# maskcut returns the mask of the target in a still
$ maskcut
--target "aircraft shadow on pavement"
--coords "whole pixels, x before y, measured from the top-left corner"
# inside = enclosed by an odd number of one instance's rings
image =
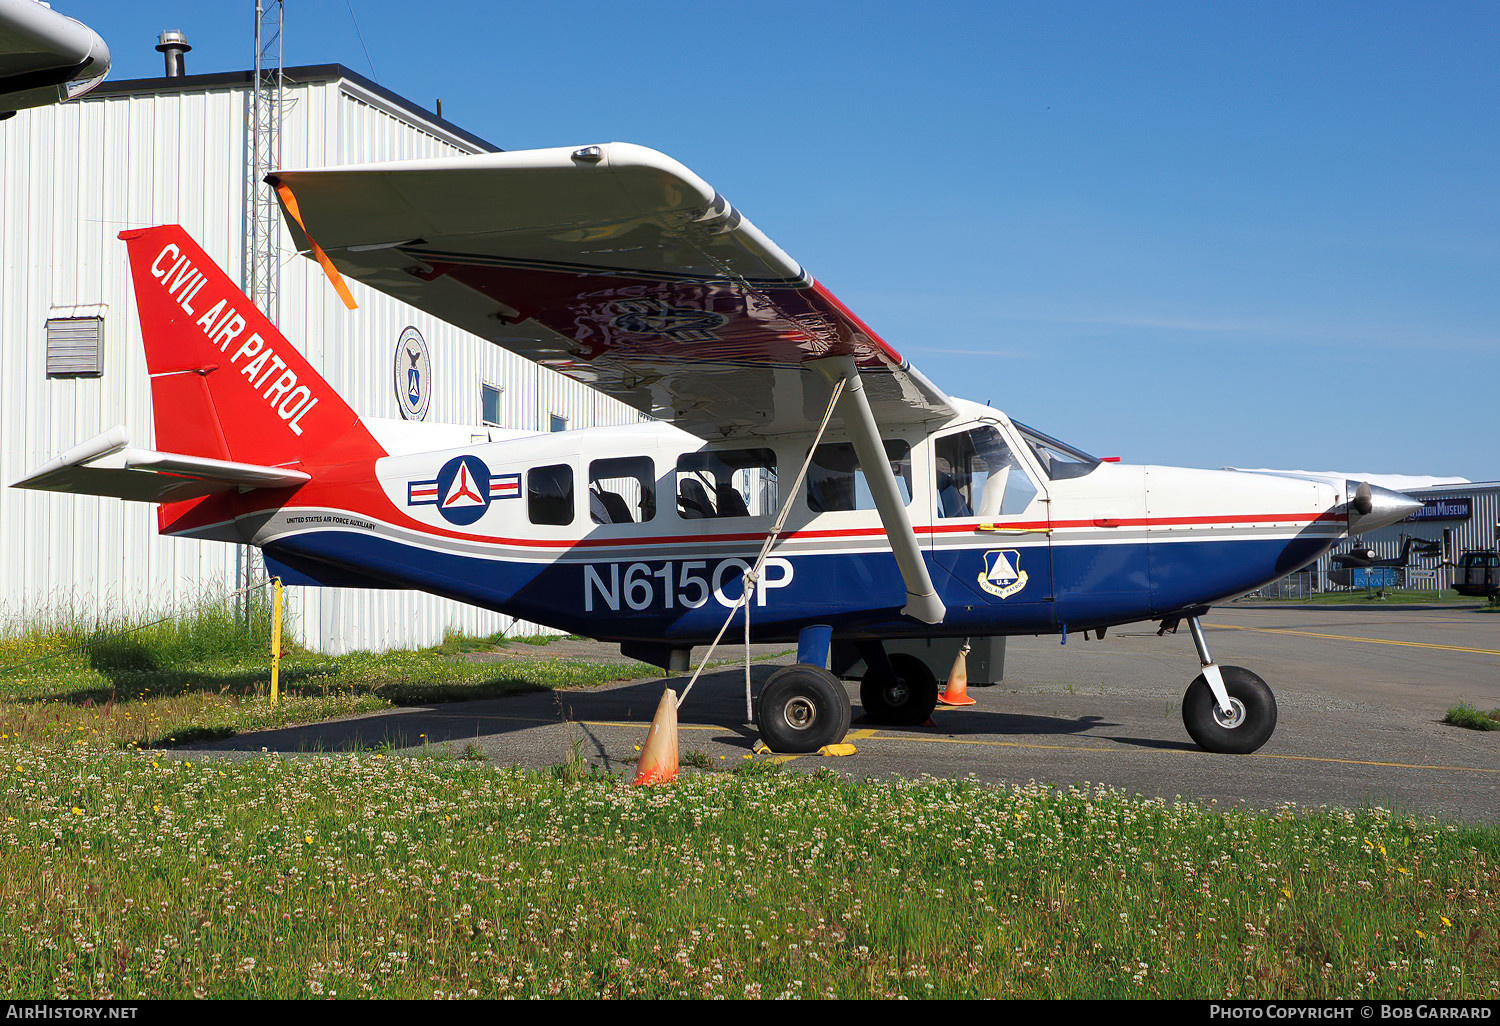
[[[1113,736],[1103,736],[1101,740],[1123,745],[1160,750],[1173,751],[1204,752],[1199,746],[1193,743],[1179,740],[1168,740],[1160,738],[1144,738]]]
[[[504,698],[400,708],[369,715],[251,733],[189,746],[198,750],[295,753],[342,752],[413,748],[450,742],[479,742],[565,722],[577,723],[601,755],[606,747],[594,728],[601,724],[639,725],[643,737],[665,688],[672,685],[681,697],[686,678],[652,679],[602,688],[530,693]],[[908,728],[917,734],[952,736],[1059,736],[1080,734],[1116,724],[1092,715],[1069,717],[987,711],[977,707],[937,711],[933,726],[901,728],[862,723],[863,710],[854,695],[853,729],[874,728],[886,735]],[[685,727],[723,727],[707,740],[750,748],[759,733],[746,719],[742,668],[703,674],[679,710],[679,723]],[[757,695],[760,683],[777,667],[755,667],[751,673]],[[559,760],[569,754],[559,747]]]

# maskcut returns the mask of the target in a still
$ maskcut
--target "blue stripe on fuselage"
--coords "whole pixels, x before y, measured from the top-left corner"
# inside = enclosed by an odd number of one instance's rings
[[[1038,545],[947,548],[926,554],[934,583],[949,612],[943,624],[931,628],[898,615],[907,598],[894,558],[889,552],[787,555],[794,573],[786,586],[767,588],[751,612],[752,636],[763,641],[791,640],[809,623],[829,624],[842,634],[953,636],[1044,633],[1131,622],[1225,599],[1264,584],[1316,558],[1337,539],[1311,535],[1293,539],[1244,539],[1055,546]],[[741,590],[740,575],[755,553],[697,559],[614,559],[604,555],[593,561],[526,562],[494,559],[418,547],[366,534],[334,530],[289,536],[265,547],[268,556],[294,564],[308,580],[334,585],[358,579],[433,593],[589,637],[703,643],[714,637]],[[1024,587],[1002,598],[989,593],[981,580],[989,572],[995,588],[1018,580],[1020,570],[1028,574]],[[993,552],[1010,552],[1008,571],[995,571]]]

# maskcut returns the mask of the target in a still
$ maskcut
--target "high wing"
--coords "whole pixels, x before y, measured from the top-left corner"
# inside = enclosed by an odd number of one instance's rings
[[[520,353],[708,440],[808,430],[822,419],[836,382],[842,382],[840,409],[906,585],[908,615],[933,624],[944,615],[879,439],[892,427],[951,418],[951,401],[693,172],[668,156],[633,144],[613,144],[286,172],[270,175],[292,227],[322,263],[482,337]]]
[[[859,369],[874,417],[884,427],[951,417],[949,399],[693,172],[670,157],[638,145],[614,144],[279,172],[267,179],[277,186],[299,244],[309,236],[344,274],[706,438],[802,430],[816,424],[829,398],[829,379],[806,366],[827,357],[850,357]]]
[[[0,0],[0,120],[19,110],[54,103],[81,95],[101,83],[110,68],[110,53],[104,42],[92,29],[33,0]]]
[[[181,501],[223,491],[294,487],[311,479],[307,473],[283,467],[269,467],[130,447],[126,428],[118,426],[72,448],[12,487],[114,497],[128,500],[164,503]]]

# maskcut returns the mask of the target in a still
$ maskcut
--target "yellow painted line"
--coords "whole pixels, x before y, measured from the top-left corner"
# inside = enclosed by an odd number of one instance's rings
[[[1125,750],[1118,746],[1068,745],[971,739],[884,730],[877,728],[864,728],[847,734],[845,740],[915,741],[933,743],[1032,750],[1120,753]],[[1393,762],[1275,754],[1250,754],[1241,758],[1353,765],[1500,775],[1500,769],[1491,768]],[[606,721],[564,720],[486,715],[429,714],[436,718],[471,720],[488,720],[549,725],[574,724],[596,727],[639,728],[649,726],[649,721]],[[679,730],[721,731],[733,728],[719,725],[679,725]],[[1202,755],[1207,753],[1174,749],[1150,750],[1167,755]],[[771,755],[767,760],[779,763],[799,759],[801,755]]]
[[[1376,639],[1273,628],[1261,628],[1223,624],[1205,625],[1210,629],[1221,629],[1292,635],[1324,639],[1348,641],[1461,652],[1496,656],[1500,656],[1500,651],[1476,648],[1429,643],[1407,642],[1384,639]]]
[[[1250,757],[1262,759],[1275,759],[1342,764],[1415,769],[1437,770],[1486,774],[1500,774],[1500,769],[1477,767],[1417,764],[1407,764],[1403,763],[1301,756],[1266,754],[1257,754]]]
[[[898,741],[904,740],[976,746],[1065,751],[1119,753],[1125,750],[1117,746],[1058,745],[956,738],[917,734],[877,734],[865,739]],[[1394,768],[1436,770],[1485,774],[1500,774],[1500,769],[1479,767],[1418,764],[1275,754],[1251,754],[1241,758],[1283,760],[1372,766]],[[1209,753],[1176,749],[1155,749],[1161,754],[1204,755]]]
[[[474,714],[463,715],[442,713],[416,713],[431,718],[471,721],[490,721],[552,725],[573,724],[627,728],[649,727],[650,720],[634,721],[595,721]],[[683,724],[679,722],[678,729],[704,731],[733,729],[725,726]]]

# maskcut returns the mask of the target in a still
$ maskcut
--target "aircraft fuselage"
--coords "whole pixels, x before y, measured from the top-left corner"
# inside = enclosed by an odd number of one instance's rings
[[[1332,546],[1346,531],[1342,491],[1330,483],[1229,472],[1060,459],[992,408],[964,403],[958,416],[935,428],[891,432],[884,439],[932,580],[948,612],[940,625],[923,625],[899,615],[906,595],[888,541],[847,441],[831,432],[820,446],[750,602],[752,633],[759,640],[792,640],[809,623],[828,623],[842,636],[972,636],[1074,631],[1173,615],[1252,590],[1304,565]],[[417,588],[590,637],[690,645],[710,640],[742,593],[742,582],[807,456],[811,434],[709,443],[666,424],[645,424],[516,437],[454,449],[383,457],[371,469],[378,485],[356,503],[340,488],[338,505],[318,503],[320,475],[275,510],[240,521],[291,583]]]

